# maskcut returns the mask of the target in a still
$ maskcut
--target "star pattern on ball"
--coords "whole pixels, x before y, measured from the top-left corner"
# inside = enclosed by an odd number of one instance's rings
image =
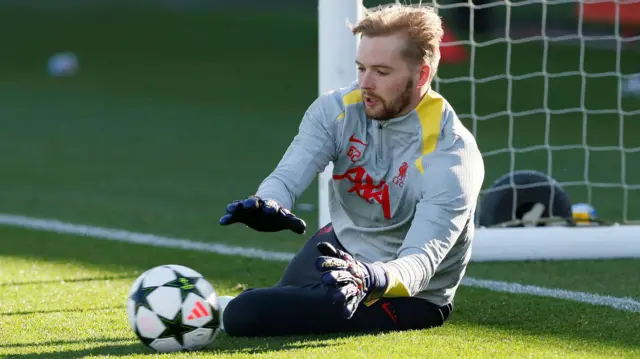
[[[194,330],[198,329],[198,327],[188,325],[184,323],[182,315],[182,311],[178,311],[177,315],[173,319],[169,319],[159,316],[160,319],[166,328],[161,334],[159,338],[173,337],[178,341],[180,345],[184,345],[184,334],[188,333]]]
[[[147,299],[147,297],[151,292],[157,288],[156,286],[150,287],[145,287],[142,280],[137,289],[132,293],[130,297],[136,304],[136,313],[140,307],[144,307],[147,309],[152,310],[151,306]]]
[[[204,298],[205,297],[198,289],[195,284],[202,277],[192,277],[184,276],[179,273],[174,271],[177,278],[173,280],[163,285],[163,286],[168,287],[172,287],[179,288],[181,292],[181,300],[184,301],[186,297],[189,293],[193,293],[198,295]]]
[[[208,293],[211,284],[201,275],[194,271],[170,266],[157,266],[152,274],[153,278],[146,280],[146,287],[144,277],[133,289],[129,297],[135,304],[135,310],[128,309],[130,314],[130,320],[135,321],[134,330],[139,339],[146,345],[155,349],[164,351],[170,348],[183,349],[194,348],[212,341],[213,335],[219,328],[219,312],[208,303],[208,296],[216,292]],[[150,312],[140,318],[134,318],[142,307]]]

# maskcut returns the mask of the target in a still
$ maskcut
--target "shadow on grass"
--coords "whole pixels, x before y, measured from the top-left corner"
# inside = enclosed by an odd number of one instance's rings
[[[249,284],[253,286],[268,286],[274,284],[286,266],[285,262],[268,261],[234,256],[220,255],[213,253],[194,250],[182,250],[95,239],[87,237],[28,230],[19,228],[0,226],[2,237],[0,244],[0,255],[13,256],[26,259],[67,264],[72,263],[91,269],[97,269],[123,273],[123,277],[133,279],[138,275],[155,266],[169,264],[181,264],[192,268],[203,274],[215,287],[217,283]]]
[[[106,339],[106,340],[95,341],[96,344],[103,343],[101,344],[112,342],[113,344],[102,345],[86,349],[68,349],[56,350],[52,352],[45,352],[22,354],[11,354],[9,358],[18,359],[39,359],[62,358],[67,359],[84,358],[90,356],[128,356],[134,354],[151,354],[154,352],[138,343],[121,344],[122,340],[120,339],[114,339],[110,340]],[[59,345],[72,344],[74,342],[64,342]],[[90,343],[94,343],[92,340]]]
[[[93,312],[102,311],[108,311],[117,309],[124,310],[124,306],[106,306],[102,307],[80,308],[50,309],[52,310],[42,309],[44,310],[22,311],[17,311],[0,313],[0,316],[10,316],[23,315],[40,314],[63,313]],[[2,347],[1,343],[0,347]]]
[[[345,336],[334,335],[253,339],[239,338],[230,338],[223,334],[209,347],[199,351],[203,354],[227,354],[246,355],[263,354],[275,352],[302,349],[324,348],[339,345],[331,340]],[[68,359],[83,358],[89,356],[106,356],[115,357],[136,354],[157,354],[154,350],[145,346],[136,340],[132,342],[121,338],[93,338],[85,340],[44,342],[29,344],[13,344],[2,346],[0,348],[16,348],[50,346],[62,346],[78,344],[95,344],[93,348],[83,349],[58,349],[46,352],[25,354],[11,354],[11,358],[21,359],[25,358],[42,359],[55,357]],[[184,353],[175,353],[176,357],[182,357]]]
[[[138,276],[130,275],[120,275],[118,276],[103,276],[99,277],[79,278],[61,279],[39,280],[23,281],[19,281],[0,283],[0,287],[7,286],[37,285],[42,284],[54,284],[75,283],[110,280],[134,279]]]
[[[119,343],[127,340],[126,339],[120,338],[101,338],[90,338],[74,340],[61,340],[49,341],[26,343],[0,344],[0,348],[20,348],[33,347],[54,346],[58,346],[78,344],[89,344],[112,343]]]
[[[253,338],[231,337],[225,334],[221,334],[215,342],[205,349],[206,352],[213,354],[228,354],[243,355],[262,354],[274,352],[296,350],[305,350],[319,348],[337,347],[341,345],[336,339],[343,340],[349,338],[372,335],[369,333],[337,333],[335,334],[297,336],[288,336],[265,338]]]

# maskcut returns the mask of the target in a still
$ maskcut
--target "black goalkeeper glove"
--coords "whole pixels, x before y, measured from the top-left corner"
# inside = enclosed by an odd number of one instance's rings
[[[361,302],[369,304],[383,296],[388,284],[388,278],[386,270],[378,263],[367,264],[356,260],[349,254],[336,248],[328,242],[320,242],[317,247],[321,254],[316,261],[316,267],[321,273],[322,282],[331,288],[335,289],[334,295],[334,299],[345,304],[343,314],[345,318],[350,319],[354,314]]]
[[[234,201],[227,205],[226,210],[226,214],[221,217],[219,221],[220,225],[229,225],[235,223],[242,223],[257,231],[264,232],[275,232],[285,230],[290,230],[299,234],[304,234],[306,231],[306,223],[301,219],[297,217],[287,209],[283,207],[275,201],[271,200],[264,200],[257,196],[251,196],[247,199]]]

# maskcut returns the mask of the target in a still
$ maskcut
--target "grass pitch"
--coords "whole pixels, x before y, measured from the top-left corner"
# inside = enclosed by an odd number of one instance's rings
[[[65,358],[106,357],[149,358],[157,355],[138,341],[128,324],[125,305],[126,295],[135,278],[145,270],[160,264],[176,263],[188,265],[202,272],[221,295],[236,295],[242,288],[272,285],[284,269],[284,263],[103,241],[90,238],[4,227],[0,227],[0,263],[0,287],[3,293],[0,307],[0,358]],[[188,356],[202,358],[314,358],[331,357],[382,358],[423,358],[427,357],[506,358],[520,357],[551,358],[588,358],[635,357],[639,356],[640,313],[621,311],[606,307],[529,295],[508,294],[463,286],[459,291],[455,312],[445,326],[429,330],[373,335],[337,335],[249,339],[229,337],[223,334],[210,347]],[[476,264],[470,265],[469,276],[507,280],[512,279],[509,270],[517,267],[522,276],[520,282],[549,287],[569,283],[568,287],[609,295],[639,296],[638,289],[627,289],[640,278],[627,269],[639,265],[639,261],[622,261]],[[602,273],[593,277],[577,275],[566,267]],[[161,356],[181,358],[184,352]]]

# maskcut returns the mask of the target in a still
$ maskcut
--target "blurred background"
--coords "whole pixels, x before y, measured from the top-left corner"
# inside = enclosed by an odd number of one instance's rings
[[[290,233],[260,234],[244,231],[240,240],[232,229],[218,227],[217,221],[229,201],[250,195],[275,166],[295,134],[303,112],[318,94],[318,22],[316,1],[284,0],[154,0],[1,0],[0,9],[0,212],[245,245],[264,243],[265,237],[278,236],[269,249],[284,249],[300,243],[300,237]],[[640,220],[640,101],[633,84],[640,67],[637,37],[640,9],[628,7],[618,12],[585,6],[575,1],[478,1],[472,13],[468,4],[449,0],[436,3],[447,29],[447,46],[435,86],[451,103],[478,139],[487,167],[485,190],[499,177],[516,169],[533,169],[549,175],[563,184],[573,202],[591,203],[601,216],[619,221]],[[317,183],[313,184],[300,200],[296,211],[313,229],[317,225]],[[387,2],[364,1],[367,7]]]

